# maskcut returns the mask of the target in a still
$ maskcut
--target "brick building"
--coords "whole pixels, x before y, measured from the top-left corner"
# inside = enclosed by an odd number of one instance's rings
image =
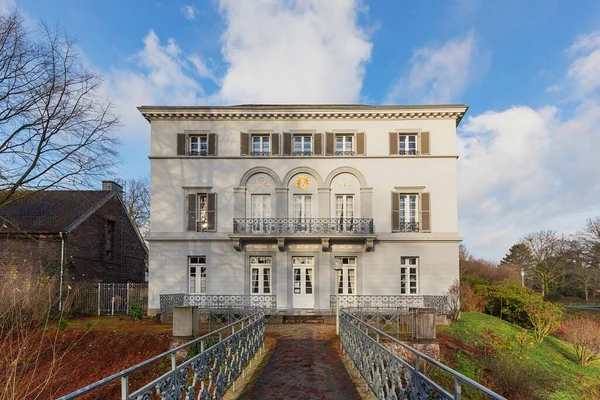
[[[60,268],[61,252],[64,245],[64,263],[67,282],[145,282],[147,249],[138,231],[128,216],[121,197],[123,187],[111,181],[104,181],[101,191],[74,191],[52,190],[35,193],[0,209],[0,272],[30,276],[49,273]]]

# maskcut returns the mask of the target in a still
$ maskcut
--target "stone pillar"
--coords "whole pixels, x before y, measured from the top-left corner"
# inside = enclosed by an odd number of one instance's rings
[[[364,187],[366,188],[360,187],[360,203],[361,213],[360,218],[373,218],[373,187]]]
[[[233,218],[246,218],[246,187],[233,187],[234,193],[234,209]]]
[[[331,218],[330,201],[330,197],[331,189],[327,187],[323,188],[318,188],[318,209],[319,213],[318,218]]]
[[[172,337],[194,337],[198,335],[198,320],[197,307],[191,306],[175,306],[173,309],[173,328]]]

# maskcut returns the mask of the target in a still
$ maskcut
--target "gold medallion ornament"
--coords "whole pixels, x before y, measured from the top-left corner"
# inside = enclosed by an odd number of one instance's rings
[[[306,190],[309,188],[310,182],[308,177],[303,175],[297,178],[296,184],[298,188],[302,190]]]

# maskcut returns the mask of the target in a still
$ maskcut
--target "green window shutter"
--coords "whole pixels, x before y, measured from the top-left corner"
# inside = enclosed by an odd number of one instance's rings
[[[216,220],[217,198],[217,193],[207,193],[207,226],[208,224],[207,231],[216,231]]]
[[[210,133],[208,136],[208,155],[215,156],[217,155],[216,150],[217,152],[217,135],[214,133]]]
[[[398,155],[399,153],[398,145],[399,138],[398,140],[399,134],[396,132],[390,132],[389,135],[389,147],[390,155]]]
[[[197,221],[196,215],[197,211],[196,212],[197,202],[197,196],[194,192],[194,194],[188,194],[187,199],[188,199],[187,216],[188,216],[187,221],[187,231],[197,231],[197,225],[196,221]]]
[[[421,140],[420,141],[421,148],[420,149],[420,153],[422,154],[429,155],[430,153],[430,133],[428,132],[422,132],[420,135]]]
[[[322,155],[323,153],[323,145],[322,147],[323,134],[321,133],[315,133],[313,137],[314,142],[313,145],[313,154],[316,155]]]
[[[391,214],[392,222],[391,224],[392,228],[392,232],[396,232],[400,230],[399,223],[400,222],[399,215],[399,194],[392,191],[391,195],[392,215]]]
[[[185,156],[186,154],[186,134],[177,134],[177,155],[180,156]]]
[[[431,207],[430,200],[430,193],[422,193],[420,197],[421,199],[421,231],[431,231],[431,218],[430,205]]]

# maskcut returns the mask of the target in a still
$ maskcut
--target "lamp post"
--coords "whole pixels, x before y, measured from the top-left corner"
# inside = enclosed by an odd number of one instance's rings
[[[526,286],[524,284],[524,282],[525,272],[523,267],[521,267],[521,272],[520,270],[521,276],[522,287]]]
[[[342,272],[342,263],[340,259],[336,257],[333,267],[334,271],[336,271],[336,276],[335,281],[334,288],[336,295],[336,333],[339,337],[340,322],[340,318],[339,297],[339,276],[338,274]]]

